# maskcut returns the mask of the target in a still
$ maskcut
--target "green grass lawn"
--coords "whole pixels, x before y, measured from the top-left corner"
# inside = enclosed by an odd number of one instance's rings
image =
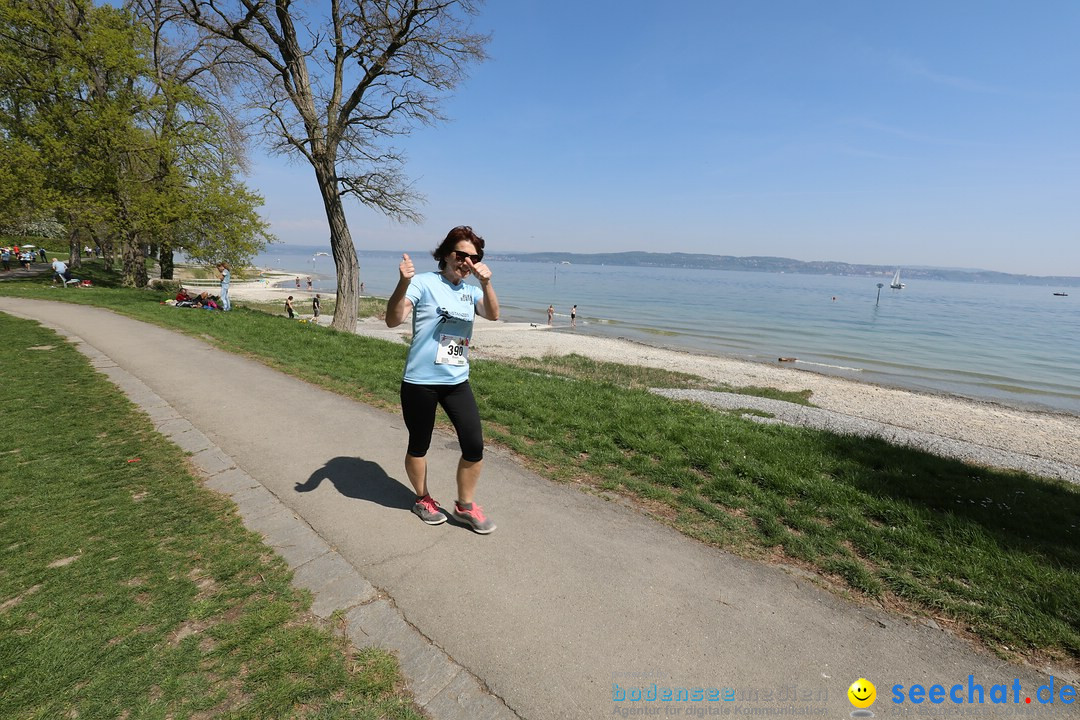
[[[374,317],[385,317],[386,300],[366,296],[360,299],[358,310],[358,318]],[[273,315],[285,316],[284,299],[274,302],[233,301],[233,305]],[[305,317],[312,314],[312,305],[310,297],[294,298],[294,309],[298,316]],[[323,297],[321,301],[320,312],[324,322],[328,322],[330,316],[335,314],[336,302],[334,298]]]
[[[4,393],[0,425],[0,718],[421,718],[402,686],[393,656],[379,650],[352,651],[342,635],[306,613],[310,596],[291,587],[287,565],[241,524],[228,499],[202,488],[186,468],[185,454],[154,431],[149,419],[132,405],[70,345],[37,324],[0,314],[0,385]]]
[[[879,441],[791,427],[759,425],[732,414],[652,395],[648,386],[694,387],[704,383],[700,378],[569,357],[510,362],[475,361],[471,375],[488,438],[511,449],[536,470],[598,493],[616,493],[635,499],[643,509],[694,538],[750,557],[797,565],[815,571],[837,591],[905,613],[926,616],[959,633],[977,638],[1003,656],[1080,662],[1080,546],[1077,542],[1080,492],[1076,486],[1015,472],[977,467]],[[153,293],[106,288],[65,293],[61,299],[107,306],[134,317],[190,333],[347,396],[395,411],[406,347],[292,322],[242,307],[230,314],[178,310],[159,305]],[[0,283],[0,293],[54,299],[62,293],[31,282]],[[786,398],[807,401],[806,393]]]

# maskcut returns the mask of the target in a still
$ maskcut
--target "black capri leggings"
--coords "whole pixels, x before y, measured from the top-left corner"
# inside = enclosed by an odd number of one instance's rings
[[[434,426],[436,406],[441,405],[453,424],[456,431],[463,459],[468,462],[478,462],[483,459],[484,442],[478,409],[469,382],[465,382],[455,385],[421,385],[402,382],[400,392],[402,412],[409,433],[408,454],[414,457],[424,457],[429,449]]]

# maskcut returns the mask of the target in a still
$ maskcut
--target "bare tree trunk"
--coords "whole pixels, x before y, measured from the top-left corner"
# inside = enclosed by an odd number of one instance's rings
[[[359,270],[356,252],[346,220],[336,178],[336,174],[332,163],[320,162],[314,166],[330,229],[330,238],[332,255],[336,266],[337,292],[334,317],[331,326],[335,329],[351,333],[355,332],[358,313],[358,288]]]
[[[144,246],[135,234],[128,232],[122,243],[123,263],[123,285],[139,288],[147,287],[148,282],[148,276],[146,268]]]
[[[173,279],[174,273],[174,254],[172,248],[167,243],[162,243],[159,247],[159,256],[160,278],[169,280]]]
[[[80,258],[82,233],[77,222],[71,221],[74,219],[69,216],[69,230],[68,234],[69,250],[69,256],[67,260],[67,265],[71,268],[77,268],[80,264]]]
[[[108,272],[112,272],[114,263],[113,250],[114,244],[108,237],[100,236],[92,227],[88,232],[92,241],[100,250],[103,269]]]

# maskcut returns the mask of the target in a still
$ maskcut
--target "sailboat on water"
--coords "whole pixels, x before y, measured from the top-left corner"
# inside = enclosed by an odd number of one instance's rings
[[[890,288],[895,289],[902,289],[906,287],[906,285],[900,281],[900,271],[899,267],[896,271],[890,284]]]

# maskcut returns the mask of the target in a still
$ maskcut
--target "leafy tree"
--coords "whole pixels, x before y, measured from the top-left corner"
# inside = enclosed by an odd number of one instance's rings
[[[188,214],[176,227],[175,236],[178,246],[182,246],[189,257],[195,260],[209,262],[227,261],[231,265],[243,265],[272,239],[265,222],[255,210],[263,201],[226,172],[217,177],[204,174],[187,199]]]
[[[21,229],[41,216],[41,206],[44,202],[44,188],[45,182],[39,155],[34,147],[24,141],[15,138],[0,136],[0,226],[5,234],[22,234]]]
[[[0,175],[5,180],[0,185],[0,215],[6,224],[19,225],[37,214],[48,216],[60,210],[61,187],[70,176],[56,172],[61,159],[70,157],[65,143],[51,126],[52,118],[67,118],[75,110],[71,88],[78,84],[67,58],[68,48],[55,37],[54,27],[61,22],[60,16],[48,8],[16,0],[0,0],[0,142],[4,151],[0,154]]]
[[[128,7],[151,34],[148,59],[151,67],[153,104],[148,125],[156,140],[156,168],[151,171],[152,212],[148,217],[155,221],[154,232],[162,278],[172,278],[174,249],[183,249],[193,259],[243,264],[272,240],[265,223],[260,220],[254,210],[263,204],[262,198],[234,179],[246,164],[244,140],[240,125],[229,106],[215,101],[224,95],[229,75],[224,69],[223,51],[205,37],[192,33],[183,16],[157,0],[130,0]],[[213,198],[212,192],[228,193],[228,197]],[[194,217],[204,223],[202,227],[192,227]]]
[[[487,37],[470,32],[468,21],[476,10],[472,0],[332,0],[328,3],[294,3],[289,0],[172,0],[191,22],[215,41],[243,73],[237,76],[249,105],[257,110],[263,136],[272,150],[300,156],[312,167],[329,223],[332,254],[337,271],[337,302],[333,327],[352,332],[357,318],[358,261],[343,207],[343,196],[351,196],[397,220],[418,220],[416,205],[422,200],[402,174],[404,155],[388,141],[409,132],[418,123],[433,123],[441,119],[438,108],[444,94],[463,81],[466,64],[483,59]]]
[[[107,263],[119,254],[125,283],[141,287],[147,283],[145,256],[151,246],[177,248],[179,236],[195,244],[200,252],[242,264],[271,239],[256,211],[263,201],[234,179],[243,157],[225,115],[199,94],[199,63],[184,64],[192,55],[169,64],[170,53],[159,25],[136,19],[131,12],[109,6],[94,7],[89,0],[0,0],[0,142],[6,153],[0,163],[0,179],[11,179],[18,190],[0,193],[0,218],[25,217],[28,207],[57,216],[67,226],[72,262],[77,265],[81,248],[89,239],[106,249]],[[192,229],[193,217],[204,223],[198,233]],[[228,197],[212,198],[213,192],[228,193]],[[186,77],[179,73],[194,66]]]
[[[145,285],[145,267],[137,247],[137,229],[132,222],[133,193],[139,189],[132,172],[139,164],[138,154],[145,148],[137,125],[148,101],[137,82],[145,67],[140,55],[145,37],[122,10],[109,6],[95,7],[87,0],[52,2],[45,0],[0,0],[0,53],[4,58],[5,76],[0,84],[5,111],[0,119],[9,136],[36,149],[48,192],[40,196],[67,226],[72,262],[77,265],[83,241],[95,228],[107,227],[121,242],[127,283]]]

